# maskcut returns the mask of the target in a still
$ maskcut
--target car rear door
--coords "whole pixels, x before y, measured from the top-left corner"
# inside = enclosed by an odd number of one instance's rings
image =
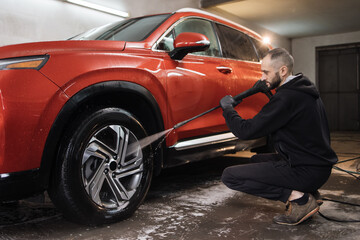
[[[244,91],[252,87],[256,81],[261,78],[261,66],[259,53],[255,50],[252,39],[246,34],[234,28],[218,23],[216,23],[216,28],[220,41],[223,54],[226,58],[234,72],[235,78],[236,91],[235,95]],[[264,94],[257,94],[244,99],[243,101],[236,109],[244,119],[250,118],[254,117],[268,100]],[[265,52],[261,52],[262,56]]]
[[[204,19],[196,18],[187,18],[175,24],[176,26],[167,34],[159,45],[163,49],[169,51],[173,50],[173,41],[181,32],[195,32],[203,34],[207,36],[211,43],[209,49],[203,52],[199,52],[185,56],[182,60],[173,60],[166,53],[164,62],[166,71],[169,122],[170,126],[178,123],[195,116],[209,109],[219,105],[219,100],[226,95],[235,93],[235,76],[228,61],[223,58],[221,52],[212,22]],[[203,135],[210,135],[219,132],[228,131],[227,127],[223,118],[221,108],[214,111],[187,124],[182,127],[177,129],[172,141],[174,143],[180,139],[188,138]]]

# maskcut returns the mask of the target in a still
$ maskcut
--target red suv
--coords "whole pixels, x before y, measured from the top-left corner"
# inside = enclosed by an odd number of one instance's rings
[[[158,147],[159,141],[143,148],[138,141],[148,136],[171,128],[176,124],[218,105],[221,98],[227,94],[235,95],[249,88],[261,77],[260,60],[269,48],[263,44],[259,35],[232,22],[208,13],[192,9],[183,9],[173,13],[148,16],[124,20],[91,30],[66,41],[30,43],[0,47],[0,201],[20,199],[47,190],[54,204],[71,220],[83,223],[105,223],[121,220],[131,215],[138,207],[146,195],[153,175],[157,174],[164,168],[264,145],[267,140],[240,141],[230,133],[219,109],[170,132],[166,140]],[[244,118],[252,118],[268,100],[264,94],[258,94],[244,100],[238,108]]]

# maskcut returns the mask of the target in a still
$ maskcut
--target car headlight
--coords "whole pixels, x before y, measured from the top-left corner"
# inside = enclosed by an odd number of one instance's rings
[[[47,61],[49,57],[48,55],[45,55],[41,56],[37,56],[23,57],[7,59],[0,59],[0,70],[17,69],[35,69],[39,70]]]

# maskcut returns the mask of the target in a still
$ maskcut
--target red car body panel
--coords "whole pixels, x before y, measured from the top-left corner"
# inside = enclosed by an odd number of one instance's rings
[[[80,91],[101,82],[120,81],[134,83],[148,90],[156,101],[161,113],[165,130],[171,128],[176,124],[218,105],[221,98],[226,95],[235,95],[251,87],[257,79],[261,78],[260,63],[234,60],[222,58],[189,54],[179,61],[172,60],[166,51],[154,51],[153,47],[156,42],[175,22],[187,17],[205,18],[230,26],[260,40],[259,36],[250,30],[242,28],[235,24],[213,16],[200,13],[178,12],[172,15],[164,22],[142,42],[106,41],[64,41],[31,43],[0,47],[0,59],[6,59],[29,56],[48,55],[49,59],[40,70],[30,69],[0,70],[0,174],[4,174],[40,168],[45,145],[50,131],[59,113],[67,102]],[[220,108],[179,128],[172,132],[166,140],[166,146],[172,146],[180,140],[209,135],[228,131]],[[267,101],[266,96],[258,94],[244,100],[237,108],[244,118],[252,118]]]
[[[3,139],[2,144],[0,164],[1,173],[6,173],[11,172],[22,171],[39,167],[43,148],[48,132],[51,126],[51,121],[55,118],[49,119],[44,114],[52,99],[60,89],[36,70],[7,70],[0,73],[1,89],[1,113],[3,121],[1,130]],[[40,121],[46,121],[45,126],[41,126]],[[57,106],[52,104],[52,108]],[[57,109],[61,108],[60,104]],[[36,81],[33,80],[36,76]],[[6,79],[6,81],[1,80]]]

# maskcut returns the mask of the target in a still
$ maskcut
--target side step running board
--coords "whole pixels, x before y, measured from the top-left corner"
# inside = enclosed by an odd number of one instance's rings
[[[179,151],[208,145],[221,143],[235,140],[238,138],[230,132],[228,133],[224,133],[216,135],[205,137],[189,140],[179,142],[170,147],[170,148],[174,148]]]

